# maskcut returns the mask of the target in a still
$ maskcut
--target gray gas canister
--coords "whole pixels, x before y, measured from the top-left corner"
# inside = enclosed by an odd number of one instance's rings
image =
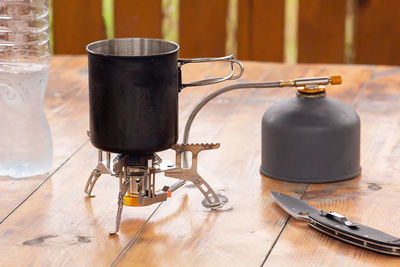
[[[269,177],[292,182],[316,183],[333,182],[351,179],[359,175],[361,171],[360,162],[360,120],[358,115],[352,107],[341,101],[326,97],[325,90],[314,92],[306,92],[299,89],[296,97],[280,101],[269,108],[265,113],[262,119],[262,154],[261,173]]]

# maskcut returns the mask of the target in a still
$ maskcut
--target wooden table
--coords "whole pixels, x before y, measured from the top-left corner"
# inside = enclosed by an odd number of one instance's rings
[[[343,86],[328,87],[328,95],[347,102],[357,110],[361,118],[362,132],[362,175],[350,181],[316,185],[284,182],[264,177],[259,173],[260,157],[260,128],[262,114],[272,103],[295,95],[295,89],[261,89],[239,90],[222,95],[210,103],[201,111],[192,128],[190,142],[221,142],[220,150],[203,152],[199,160],[199,171],[210,184],[229,198],[229,210],[209,212],[200,204],[203,198],[199,191],[189,184],[175,192],[167,202],[146,207],[126,207],[123,213],[121,229],[117,236],[108,236],[114,225],[117,205],[118,183],[114,177],[102,176],[94,190],[97,196],[91,199],[84,196],[83,189],[87,178],[97,162],[97,152],[87,139],[88,125],[87,61],[85,56],[54,56],[52,62],[45,104],[45,110],[52,130],[55,152],[54,164],[49,174],[25,179],[0,178],[0,266],[106,266],[112,264],[124,266],[252,266],[269,265],[294,266],[349,265],[353,266],[380,265],[400,266],[400,258],[382,255],[348,245],[325,236],[309,228],[306,223],[292,219],[271,200],[270,190],[280,191],[305,200],[319,208],[338,211],[356,221],[400,237],[399,202],[400,184],[400,71],[399,67],[336,65],[291,65],[250,62],[244,62],[246,70],[242,80],[255,82],[302,77],[339,74],[343,76]],[[181,130],[192,108],[206,95],[222,85],[185,89],[180,95],[180,110]],[[222,66],[202,64],[185,68],[185,79],[191,80],[222,72]],[[173,152],[162,152],[162,156],[173,160]]]

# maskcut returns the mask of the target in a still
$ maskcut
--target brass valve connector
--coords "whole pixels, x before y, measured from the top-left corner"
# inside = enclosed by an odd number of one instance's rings
[[[284,81],[280,81],[280,87],[299,87],[308,88],[317,87],[323,85],[329,85],[329,84],[333,85],[337,85],[342,83],[342,77],[340,76],[333,76],[327,77],[319,77],[301,78],[292,80]]]

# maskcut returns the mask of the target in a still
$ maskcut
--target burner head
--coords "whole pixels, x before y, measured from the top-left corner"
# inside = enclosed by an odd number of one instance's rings
[[[118,154],[114,160],[114,165],[132,167],[142,167],[146,168],[149,167],[149,161],[151,161],[151,166],[158,165],[160,164],[162,160],[158,155],[154,153],[144,154],[133,154],[121,153],[123,154]]]
[[[139,166],[148,167],[148,162],[151,160],[152,165],[158,165],[160,164],[162,160],[158,155],[154,153],[149,153],[151,154],[125,154],[125,165],[128,166]]]

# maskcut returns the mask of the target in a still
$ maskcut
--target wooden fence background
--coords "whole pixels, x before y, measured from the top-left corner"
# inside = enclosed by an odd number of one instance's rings
[[[351,62],[362,64],[379,64],[400,65],[400,1],[396,0],[298,0],[297,39],[297,61],[309,63],[345,63],[345,36],[347,31],[352,32]],[[237,13],[237,30],[235,35],[237,47],[238,59],[281,62],[284,60],[285,0],[238,0]],[[227,35],[227,21],[229,0],[179,0],[179,28],[178,41],[181,46],[180,57],[220,56],[225,54]],[[82,54],[86,45],[93,41],[107,38],[102,13],[102,0],[53,0],[53,26],[54,54]],[[162,29],[163,15],[162,0],[114,0],[114,27],[115,37],[146,37],[163,38]],[[346,23],[351,10],[352,23]]]

